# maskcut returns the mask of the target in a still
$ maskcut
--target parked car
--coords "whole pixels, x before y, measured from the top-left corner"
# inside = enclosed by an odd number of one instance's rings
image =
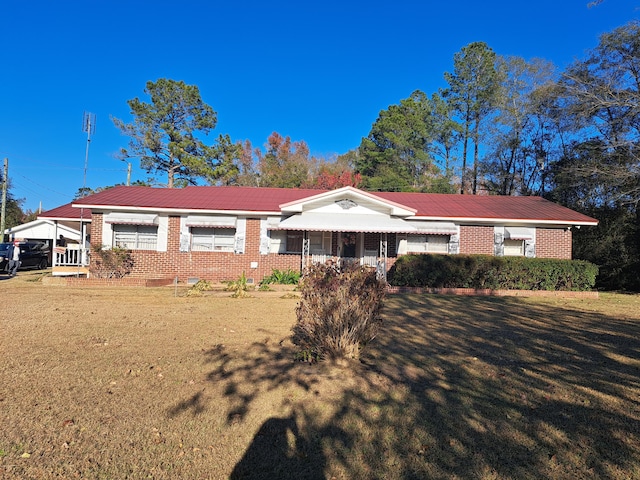
[[[41,269],[46,269],[49,264],[49,248],[47,242],[27,241],[25,242],[19,242],[19,247],[21,251],[20,259],[21,261],[20,269],[30,268]],[[0,272],[8,272],[10,248],[14,243],[0,243]]]

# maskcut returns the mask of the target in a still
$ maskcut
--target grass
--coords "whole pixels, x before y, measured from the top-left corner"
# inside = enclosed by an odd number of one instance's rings
[[[513,479],[640,478],[640,296],[604,294],[598,299],[540,299],[396,295],[387,298],[383,331],[353,367],[295,362],[295,350],[289,339],[297,299],[266,292],[245,299],[230,298],[227,292],[194,298],[170,288],[78,289],[44,284],[26,271],[0,284],[5,301],[0,322],[0,479],[86,478],[221,479],[295,478],[300,479]]]

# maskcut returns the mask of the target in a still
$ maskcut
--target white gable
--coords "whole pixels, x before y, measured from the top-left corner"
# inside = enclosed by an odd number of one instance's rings
[[[12,238],[16,238],[34,240],[50,240],[55,241],[61,233],[65,238],[79,241],[80,237],[80,231],[59,223],[57,229],[54,221],[43,219],[37,219],[30,222],[5,229],[5,233]]]
[[[399,217],[408,217],[416,214],[416,210],[378,197],[371,193],[362,191],[351,187],[342,188],[285,204],[279,206],[283,213],[300,213],[312,211],[319,213],[352,214],[380,214]]]

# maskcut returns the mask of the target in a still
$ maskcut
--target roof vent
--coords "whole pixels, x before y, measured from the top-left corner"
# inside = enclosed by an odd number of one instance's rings
[[[354,201],[350,199],[344,199],[334,202],[341,207],[343,209],[347,210],[358,206],[358,204]]]

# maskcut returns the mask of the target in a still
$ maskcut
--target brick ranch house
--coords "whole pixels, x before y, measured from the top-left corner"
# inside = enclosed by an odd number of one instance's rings
[[[177,278],[181,281],[204,279],[214,282],[237,279],[243,272],[256,283],[275,270],[299,270],[313,262],[354,262],[373,267],[384,275],[400,255],[411,253],[512,255],[565,259],[572,258],[572,229],[597,224],[597,220],[538,197],[483,196],[390,192],[366,192],[349,186],[335,190],[197,186],[175,189],[132,186],[118,186],[75,201],[70,205],[44,213],[38,217],[62,220],[64,216],[84,219],[91,246],[120,247],[130,249],[134,262],[132,277],[153,278]]]

